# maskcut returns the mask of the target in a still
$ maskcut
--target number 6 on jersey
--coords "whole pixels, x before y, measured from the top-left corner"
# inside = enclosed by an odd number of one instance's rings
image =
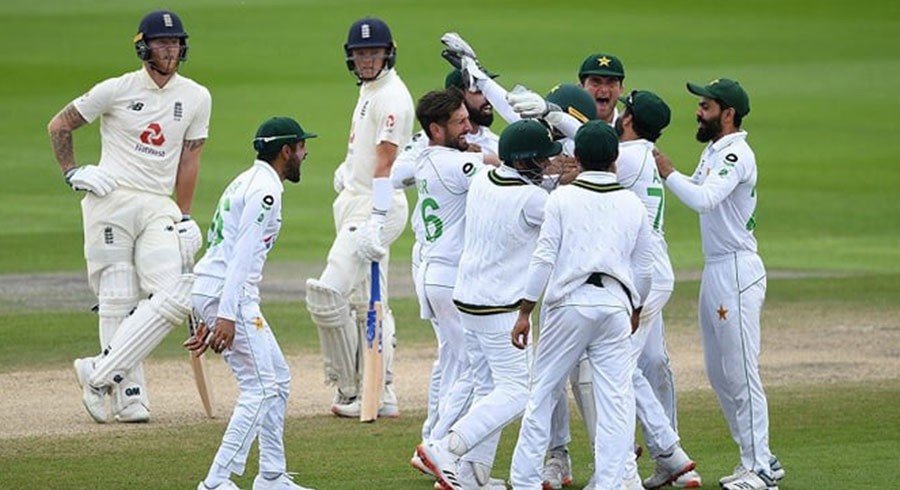
[[[380,284],[380,270],[378,262],[371,262],[371,285],[366,326],[366,339],[364,347],[363,364],[363,384],[360,417],[360,422],[372,422],[376,420],[381,397],[384,387],[383,355],[382,308]]]

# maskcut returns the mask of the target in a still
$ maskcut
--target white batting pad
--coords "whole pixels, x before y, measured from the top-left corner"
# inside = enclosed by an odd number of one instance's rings
[[[134,266],[128,263],[116,263],[103,269],[100,275],[99,288],[99,319],[100,345],[102,349],[111,343],[116,332],[123,321],[137,305],[139,300],[139,288],[138,279]],[[145,380],[141,363],[128,372],[123,381],[115,386],[111,393],[113,412],[117,414],[133,403],[142,403],[146,408],[149,404],[145,386]]]
[[[306,285],[306,305],[313,321],[318,329],[321,348],[323,354],[326,384],[335,385],[345,396],[352,397],[357,395],[359,382],[357,355],[359,338],[355,321],[351,318],[348,300],[338,291],[315,279],[308,279]]]
[[[195,276],[191,274],[180,275],[170,284],[162,288],[148,300],[142,301],[132,315],[123,321],[109,345],[105,348],[102,356],[95,364],[90,384],[97,387],[107,386],[124,381],[126,374],[134,368],[158,346],[172,328],[183,323],[191,310],[190,293]]]
[[[594,439],[596,432],[597,417],[596,404],[594,398],[591,368],[587,357],[582,357],[576,364],[570,376],[570,382],[577,407],[581,415],[587,431],[589,444],[593,447]]]

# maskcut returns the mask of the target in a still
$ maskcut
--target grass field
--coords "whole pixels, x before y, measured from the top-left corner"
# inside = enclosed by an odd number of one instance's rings
[[[624,3],[510,1],[458,1],[184,0],[165,4],[180,14],[190,35],[190,58],[182,73],[208,86],[213,95],[213,116],[193,213],[204,228],[223,185],[253,159],[249,141],[261,120],[273,115],[292,115],[321,137],[311,141],[302,184],[286,188],[283,230],[269,264],[322,262],[331,240],[331,173],[343,156],[357,88],[344,63],[342,47],[349,23],[371,13],[388,20],[399,46],[398,69],[415,97],[441,85],[448,66],[439,56],[441,33],[455,29],[474,45],[482,60],[507,88],[519,83],[541,92],[574,78],[584,56],[601,49],[621,56],[627,69],[626,87],[657,91],[673,108],[673,122],[659,143],[682,171],[693,171],[702,146],[693,139],[695,98],[683,88],[686,81],[703,82],[720,76],[738,79],[750,93],[752,112],[745,121],[760,172],[757,237],[768,269],[807,278],[770,280],[763,336],[789,330],[801,334],[804,349],[813,350],[828,343],[817,331],[849,331],[848,353],[878,337],[890,361],[900,357],[900,205],[890,197],[900,186],[900,96],[900,4],[886,0],[799,2],[652,1]],[[65,187],[51,152],[45,126],[55,112],[100,80],[138,68],[130,40],[143,13],[162,5],[143,0],[0,2],[0,159],[3,170],[0,188],[0,275],[83,270],[79,196]],[[799,380],[769,389],[773,446],[789,472],[781,490],[892,488],[900,478],[900,371],[856,380]],[[220,420],[169,427],[149,426],[64,436],[5,439],[0,444],[0,490],[47,489],[193,488],[205,472],[226,423]],[[289,466],[303,475],[301,482],[321,489],[430,488],[430,484],[406,465],[423,417],[422,407],[409,407],[402,419],[363,427],[322,416],[290,418],[285,431]],[[64,369],[73,357],[96,349],[94,318],[82,311],[25,309],[0,296],[0,376]],[[709,488],[736,463],[736,452],[710,390],[699,389],[680,396],[681,430]],[[680,271],[696,270],[702,262],[695,214],[672,198],[667,209],[667,235],[674,266]],[[318,341],[300,304],[281,302],[265,308],[287,352],[313,351]],[[681,281],[667,319],[675,333],[694,331],[696,282]],[[395,301],[405,348],[426,349],[431,343],[430,330],[417,323],[412,299]],[[77,161],[90,164],[100,157],[96,124],[76,132]],[[589,473],[582,431],[575,431],[576,484],[583,485]],[[506,477],[515,429],[507,429],[494,472]],[[174,334],[153,357],[160,360],[183,355]],[[791,365],[798,373],[831,369],[828,359]],[[394,257],[405,258],[412,240],[408,229],[394,249]],[[246,475],[235,481],[249,489],[256,467],[253,455]],[[29,393],[2,392],[6,400]],[[651,470],[644,458],[642,475]]]

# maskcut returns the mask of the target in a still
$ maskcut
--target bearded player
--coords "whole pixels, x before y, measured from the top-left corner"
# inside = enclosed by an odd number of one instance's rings
[[[207,88],[177,73],[187,55],[187,36],[180,18],[172,11],[154,11],[143,17],[133,44],[143,66],[138,70],[101,82],[62,109],[50,122],[48,127],[55,156],[69,186],[86,194],[81,203],[84,227],[84,249],[90,286],[99,299],[99,332],[102,354],[74,361],[76,374],[83,391],[83,403],[94,420],[101,424],[109,420],[108,394],[112,402],[112,415],[119,422],[146,422],[151,418],[142,362],[174,326],[182,324],[190,310],[193,256],[203,243],[199,228],[190,216],[203,145],[207,137],[212,100]],[[101,156],[98,165],[76,165],[71,132],[100,118]]]

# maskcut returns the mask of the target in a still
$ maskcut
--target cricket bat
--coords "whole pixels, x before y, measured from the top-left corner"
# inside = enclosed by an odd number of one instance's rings
[[[202,358],[189,353],[189,357],[195,383],[199,395],[205,412],[209,418],[215,418],[215,408],[211,390],[211,384]],[[189,333],[192,337],[199,324],[199,319],[192,313],[188,318]]]
[[[364,347],[363,364],[363,376],[360,411],[360,422],[374,422],[377,418],[381,397],[384,387],[382,318],[383,312],[382,308],[380,282],[380,270],[378,262],[371,262],[371,286],[366,325],[366,339]]]

